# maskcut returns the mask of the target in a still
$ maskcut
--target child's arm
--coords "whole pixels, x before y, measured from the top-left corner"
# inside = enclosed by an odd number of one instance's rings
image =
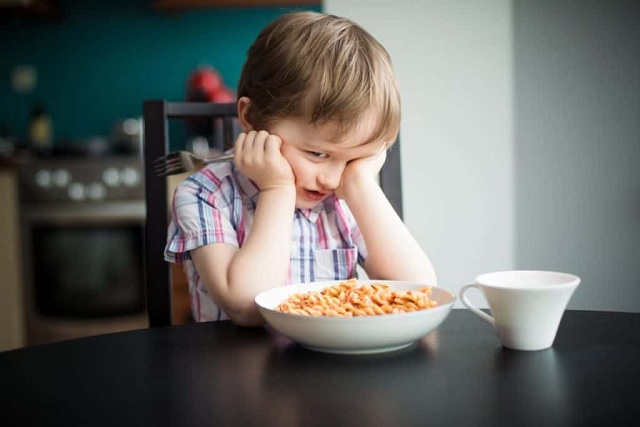
[[[377,157],[361,159],[349,164],[343,173],[338,195],[346,201],[360,229],[366,244],[368,255],[363,268],[372,279],[404,280],[436,285],[436,276],[430,260],[406,227],[395,211],[375,179],[386,158],[386,152]]]
[[[238,249],[229,244],[212,244],[191,251],[191,257],[199,274],[211,296],[227,315],[237,324],[247,326],[254,326],[262,324],[263,320],[254,303],[255,295],[262,291],[285,283],[288,271],[293,217],[295,209],[295,179],[290,166],[280,152],[281,139],[262,131],[241,134],[236,142],[234,162],[238,168],[260,188],[253,224],[242,248]]]

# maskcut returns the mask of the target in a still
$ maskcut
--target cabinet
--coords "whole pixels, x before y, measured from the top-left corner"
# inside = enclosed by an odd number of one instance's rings
[[[11,19],[39,20],[57,20],[61,18],[60,9],[57,0],[0,0],[0,17],[2,20]]]
[[[20,258],[17,182],[14,170],[10,169],[2,169],[0,164],[0,255],[0,304],[0,352],[24,346],[24,315],[20,268]]]
[[[228,7],[264,6],[297,6],[320,5],[322,0],[155,0],[154,5],[157,9],[169,11],[177,11],[201,8]]]

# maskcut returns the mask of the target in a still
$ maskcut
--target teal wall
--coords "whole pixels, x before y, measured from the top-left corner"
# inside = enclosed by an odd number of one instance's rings
[[[221,72],[226,84],[235,90],[247,49],[262,27],[291,8],[272,7],[254,8],[224,8],[197,10],[172,15],[153,9],[151,0],[59,0],[64,19],[59,22],[21,22],[4,20],[0,22],[0,125],[5,125],[12,135],[25,138],[28,117],[34,104],[41,101],[52,116],[56,141],[77,140],[96,135],[108,135],[114,122],[120,118],[141,115],[143,99],[184,100],[186,77],[199,65],[213,66]],[[10,85],[11,72],[17,65],[33,65],[38,71],[38,85],[32,93],[19,94],[12,91]]]

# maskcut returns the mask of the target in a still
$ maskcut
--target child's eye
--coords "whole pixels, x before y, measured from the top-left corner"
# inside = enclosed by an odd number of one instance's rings
[[[322,153],[318,152],[308,151],[308,152],[312,157],[319,158],[326,158],[329,156],[325,153]]]

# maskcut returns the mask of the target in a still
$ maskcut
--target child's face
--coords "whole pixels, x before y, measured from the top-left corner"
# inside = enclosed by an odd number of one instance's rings
[[[373,114],[364,114],[356,127],[347,131],[339,143],[332,140],[337,128],[336,122],[329,122],[321,125],[308,123],[306,118],[290,118],[279,120],[270,126],[269,132],[279,136],[282,140],[281,152],[291,166],[296,179],[296,208],[311,209],[325,199],[333,194],[339,185],[344,171],[348,164],[361,159],[372,158],[380,154],[384,147],[383,141],[368,141],[374,127]]]

